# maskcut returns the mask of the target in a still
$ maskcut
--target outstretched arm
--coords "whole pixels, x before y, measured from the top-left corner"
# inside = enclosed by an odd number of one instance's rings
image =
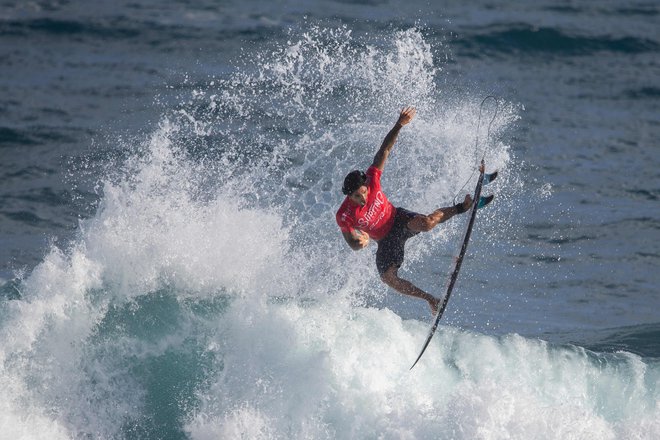
[[[401,112],[397,122],[386,136],[380,148],[374,158],[372,165],[382,171],[384,168],[385,163],[396,141],[399,132],[402,127],[410,122],[414,117],[416,113],[416,108],[407,105]]]

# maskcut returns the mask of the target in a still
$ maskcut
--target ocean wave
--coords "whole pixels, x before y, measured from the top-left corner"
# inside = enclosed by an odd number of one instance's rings
[[[558,341],[562,340],[573,343],[579,339],[581,345],[595,352],[607,352],[611,353],[620,352],[627,352],[636,354],[650,360],[656,360],[660,359],[660,323],[647,323],[638,325],[587,331],[581,330],[575,334],[567,333],[562,336],[561,332],[552,336]]]
[[[631,36],[623,36],[619,37],[606,35],[595,36],[585,35],[553,27],[538,27],[523,23],[493,25],[473,30],[473,35],[468,34],[456,42],[459,47],[473,51],[482,51],[497,52],[505,54],[542,54],[576,56],[611,52],[629,54],[636,54],[660,51],[660,43],[651,39]]]
[[[178,21],[174,20],[166,20],[160,21],[146,19],[142,20],[124,16],[108,16],[102,19],[97,18],[93,20],[53,18],[48,17],[0,20],[0,35],[7,37],[36,38],[43,36],[47,36],[81,42],[110,41],[129,41],[135,44],[146,45],[157,48],[170,46],[173,40],[195,40],[204,41],[208,40],[209,25],[191,20]],[[238,24],[231,23],[213,31],[217,40],[241,40],[264,41],[273,35],[273,32],[281,32],[281,26],[276,24],[247,22],[243,23],[239,20]]]
[[[0,148],[6,145],[21,145],[26,146],[39,144],[40,142],[34,139],[30,134],[30,133],[23,130],[19,130],[7,127],[0,127]]]
[[[0,35],[11,36],[27,36],[34,33],[68,36],[85,35],[107,38],[134,38],[141,34],[138,29],[127,27],[123,18],[119,18],[105,22],[99,22],[50,18],[33,18],[35,19],[13,20],[6,20],[0,21]]]
[[[23,300],[2,304],[2,337],[15,337],[2,346],[0,380],[5,391],[0,418],[16,434],[63,439],[91,436],[106,438],[313,438],[445,438],[468,439],[505,438],[586,439],[651,438],[658,429],[658,383],[660,363],[622,350],[629,336],[620,335],[617,344],[590,347],[610,352],[605,354],[572,345],[557,345],[512,334],[498,337],[442,326],[419,365],[412,371],[408,370],[428,329],[424,322],[404,320],[388,309],[354,307],[327,292],[329,300],[304,304],[294,301],[255,301],[256,297],[237,297],[218,290],[213,296],[165,287],[128,298],[119,290],[109,290],[93,279],[100,273],[81,254],[68,261],[51,256],[47,275],[38,282],[61,282],[66,291],[49,290],[32,280],[30,284],[44,293],[26,292]],[[82,284],[81,296],[69,288],[73,280]],[[653,326],[644,336],[647,342],[657,336]],[[24,321],[6,320],[8,311]]]
[[[660,87],[648,86],[650,87],[643,87],[634,89],[630,89],[626,91],[624,96],[628,98],[635,99],[657,99],[660,95]]]
[[[614,15],[651,17],[660,15],[660,7],[656,4],[649,3],[647,4],[640,4],[632,6],[616,8],[613,12]]]
[[[450,200],[475,173],[475,133],[487,141],[489,166],[499,168],[510,199],[503,198],[499,218],[505,234],[515,225],[505,223],[520,211],[512,209],[526,190],[512,170],[507,134],[518,117],[518,106],[501,101],[489,132],[477,133],[482,93],[440,89],[442,66],[433,57],[432,48],[418,29],[407,29],[369,40],[352,36],[350,29],[312,28],[252,57],[252,63],[231,76],[180,89],[187,94],[147,137],[120,147],[127,151],[98,179],[100,204],[66,246],[52,245],[39,265],[22,279],[2,284],[0,307],[0,410],[0,423],[6,436],[59,439],[82,438],[445,438],[468,439],[505,438],[646,438],[658,431],[658,363],[631,353],[599,353],[576,346],[561,346],[517,335],[492,336],[443,325],[419,365],[409,370],[429,327],[420,319],[407,319],[378,304],[385,292],[373,268],[373,254],[347,251],[332,217],[342,197],[338,189],[345,172],[369,159],[403,104],[414,104],[420,109],[412,130],[402,134],[387,178],[393,197],[425,208]],[[407,251],[413,260],[429,254],[444,255],[442,247],[455,233],[450,226]],[[541,231],[552,228],[546,223],[535,226]],[[485,213],[482,224],[495,222]]]

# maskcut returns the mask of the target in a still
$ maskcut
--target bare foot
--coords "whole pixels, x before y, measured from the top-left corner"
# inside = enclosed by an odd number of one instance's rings
[[[472,205],[472,198],[470,194],[466,194],[463,204],[463,208],[466,212]]]

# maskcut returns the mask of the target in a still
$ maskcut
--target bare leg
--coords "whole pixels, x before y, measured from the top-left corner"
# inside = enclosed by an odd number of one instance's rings
[[[425,232],[429,231],[439,224],[448,220],[459,212],[457,210],[454,206],[441,208],[428,215],[418,215],[416,216],[408,222],[407,227],[412,230],[418,232]],[[464,209],[468,209],[472,204],[472,199],[470,195],[466,195],[463,203]]]
[[[434,315],[438,309],[439,299],[438,299],[422,290],[410,282],[398,276],[398,268],[395,266],[390,266],[381,276],[382,281],[395,290],[402,294],[423,299],[427,301]],[[418,232],[424,232],[429,231],[439,224],[450,219],[459,212],[455,206],[450,207],[440,208],[428,215],[418,215],[408,221],[407,226],[410,230]],[[463,204],[464,211],[472,205],[472,199],[469,194],[465,196]]]
[[[433,296],[420,289],[407,280],[403,279],[398,276],[398,270],[396,266],[391,266],[386,272],[382,274],[381,279],[389,286],[398,292],[402,294],[423,299],[427,301],[434,315],[437,312],[439,300]]]

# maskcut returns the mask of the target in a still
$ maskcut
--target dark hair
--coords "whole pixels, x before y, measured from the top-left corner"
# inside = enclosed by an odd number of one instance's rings
[[[342,189],[342,194],[349,195],[359,188],[364,185],[367,179],[365,173],[359,170],[353,170],[345,177]]]

